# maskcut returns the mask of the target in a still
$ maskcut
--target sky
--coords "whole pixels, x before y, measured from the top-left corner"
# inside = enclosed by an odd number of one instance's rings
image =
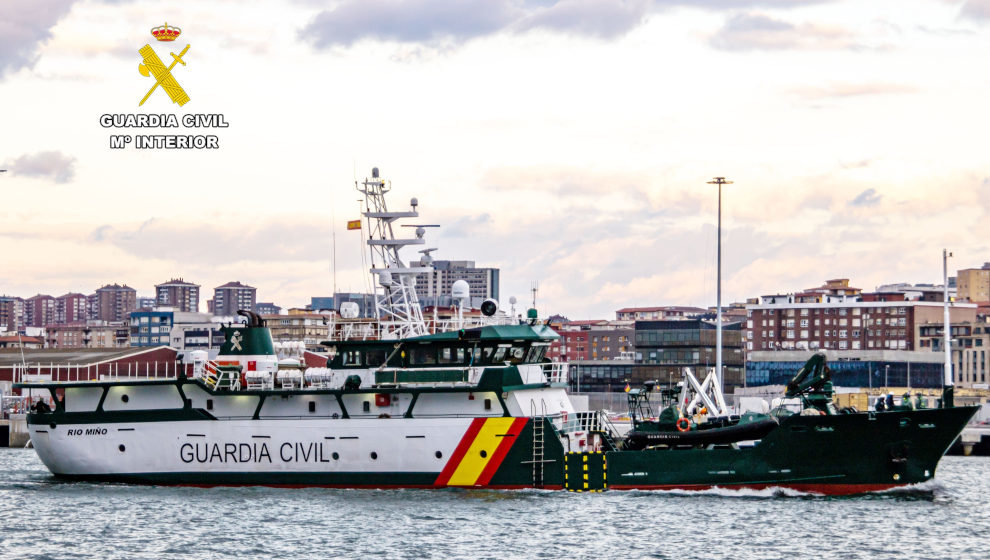
[[[425,236],[437,259],[465,260],[500,269],[502,307],[512,295],[528,305],[535,283],[540,314],[560,313],[572,319],[611,318],[622,306],[711,305],[715,303],[717,189],[706,182],[719,175],[734,182],[722,188],[723,302],[799,290],[841,277],[866,290],[892,282],[941,283],[943,247],[954,252],[950,270],[982,266],[990,257],[990,163],[985,138],[990,126],[990,0],[829,1],[825,0],[283,0],[279,1],[3,0],[0,4],[0,170],[0,274],[0,295],[90,293],[105,283],[125,283],[150,297],[156,284],[178,276],[202,285],[204,301],[221,283],[236,280],[258,287],[258,299],[291,308],[336,291],[367,291],[369,283],[360,234],[344,227],[360,214],[355,184],[377,166],[391,185],[389,208],[406,209],[410,198],[419,198],[420,223],[440,224]],[[222,114],[228,128],[114,129],[99,124],[103,115]],[[166,63],[190,45],[173,74],[191,100],[180,108],[160,88],[138,105],[156,79],[139,74],[139,49],[149,43]],[[109,148],[113,134],[207,134],[218,136],[218,150]],[[166,23],[183,31],[172,44],[155,41],[149,30]]]

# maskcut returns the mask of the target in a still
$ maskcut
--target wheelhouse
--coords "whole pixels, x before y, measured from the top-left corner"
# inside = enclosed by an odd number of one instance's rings
[[[533,364],[545,363],[547,350],[558,336],[551,329],[543,327],[520,326],[484,327],[412,338],[399,341],[342,341],[324,342],[330,353],[327,367],[334,369],[475,367]]]

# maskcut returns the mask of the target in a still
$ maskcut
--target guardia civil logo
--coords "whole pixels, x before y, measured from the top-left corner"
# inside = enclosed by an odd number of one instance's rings
[[[167,68],[150,44],[147,44],[138,51],[143,59],[143,63],[139,64],[138,69],[141,74],[146,77],[154,76],[155,83],[140,102],[139,106],[143,105],[160,86],[172,101],[181,107],[191,99],[171,72],[177,64],[187,65],[183,57],[188,52],[190,45],[186,45],[178,55],[173,52],[169,53],[173,59]],[[158,41],[172,43],[183,33],[179,27],[169,26],[166,22],[163,26],[152,28],[151,33]]]
[[[142,150],[215,150],[220,148],[220,138],[211,131],[230,127],[222,113],[200,114],[169,113],[162,111],[153,114],[139,113],[104,113],[98,121],[104,129],[162,129],[140,134],[110,134],[109,139],[109,148],[115,150],[135,149]],[[186,66],[187,62],[185,58],[190,48],[188,43],[179,52],[156,52],[151,43],[137,49],[143,61],[138,64],[138,72],[146,78],[154,78],[144,82],[149,88],[139,103],[140,108],[158,91],[159,103],[165,103],[163,95],[182,108],[191,99],[179,80],[183,77],[179,65]],[[150,32],[159,45],[171,46],[182,33],[181,28],[167,23],[161,26],[152,28]],[[172,60],[167,67],[163,60]],[[153,101],[148,107],[155,105]],[[177,131],[171,129],[186,129]]]

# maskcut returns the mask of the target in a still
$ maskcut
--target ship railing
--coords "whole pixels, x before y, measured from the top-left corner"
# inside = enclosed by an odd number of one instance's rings
[[[596,410],[597,411],[583,411],[572,413],[560,413],[556,416],[561,418],[561,431],[566,432],[598,432],[607,434],[611,437],[617,437],[619,433],[605,412]]]
[[[365,319],[350,321],[332,318],[329,324],[328,340],[334,341],[343,340],[381,340],[386,339],[392,334],[402,330],[406,323],[399,321],[369,321]],[[519,319],[508,316],[496,316],[494,317],[465,317],[462,323],[456,319],[439,319],[435,321],[431,318],[424,318],[424,328],[427,333],[436,333],[454,331],[462,328],[467,329],[488,326],[512,325],[519,324]]]
[[[111,380],[142,380],[173,379],[180,375],[185,375],[185,365],[176,360],[135,363],[106,362],[98,363],[36,363],[11,365],[13,383],[48,382],[77,382]]]
[[[564,383],[568,381],[568,363],[564,362],[550,362],[552,363],[543,364],[543,371],[549,383]]]

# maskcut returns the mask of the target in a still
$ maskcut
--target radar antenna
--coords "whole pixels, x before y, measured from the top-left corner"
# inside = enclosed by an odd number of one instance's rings
[[[373,168],[371,178],[355,184],[357,190],[364,195],[365,209],[363,213],[369,224],[368,246],[371,257],[371,273],[376,277],[374,285],[376,318],[381,327],[381,339],[406,338],[428,334],[415,288],[417,275],[432,273],[433,266],[408,266],[400,259],[399,251],[407,245],[424,245],[422,225],[417,226],[416,238],[397,239],[392,225],[395,221],[404,218],[415,218],[419,216],[417,209],[418,201],[415,197],[410,201],[411,211],[388,211],[385,196],[391,189],[390,183],[380,178],[378,168]]]

